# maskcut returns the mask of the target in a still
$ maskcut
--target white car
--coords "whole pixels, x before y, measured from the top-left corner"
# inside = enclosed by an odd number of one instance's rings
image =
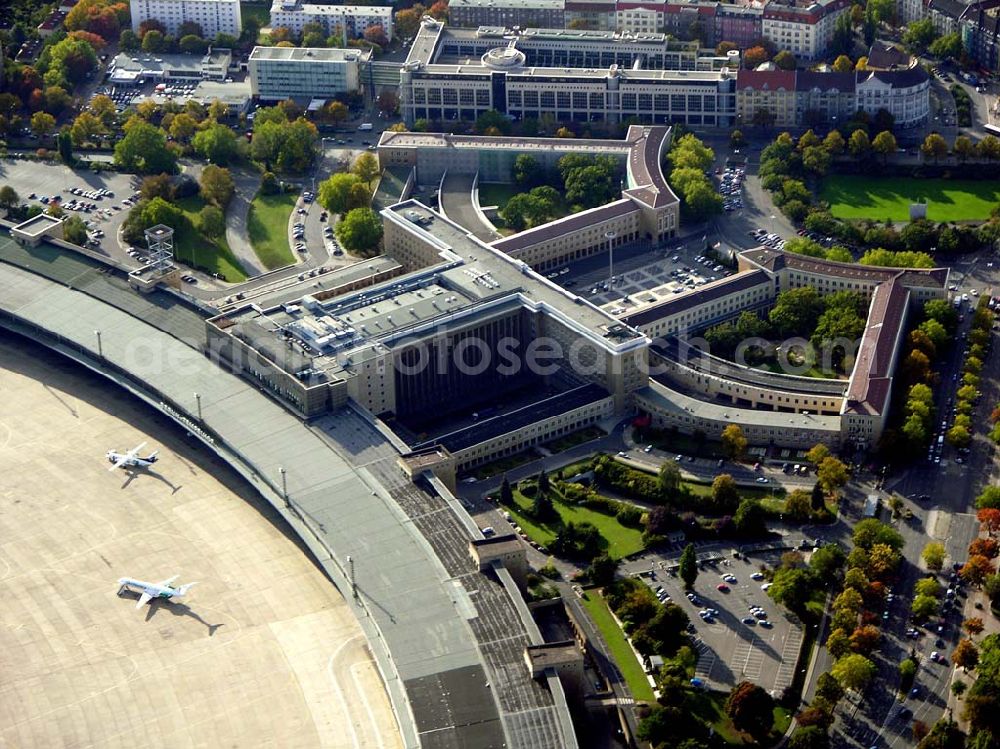
[[[771,587],[772,583],[768,582],[764,583],[760,586],[762,591],[766,591]]]

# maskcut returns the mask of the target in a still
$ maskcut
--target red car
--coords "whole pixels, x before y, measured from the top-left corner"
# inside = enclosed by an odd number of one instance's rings
[[[730,591],[730,587],[725,584],[721,584],[717,585],[717,590],[721,592],[726,593]]]

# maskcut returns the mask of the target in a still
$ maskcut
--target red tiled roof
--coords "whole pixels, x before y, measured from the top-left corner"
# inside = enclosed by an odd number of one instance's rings
[[[846,410],[857,413],[879,414],[884,412],[891,389],[892,381],[891,365],[894,352],[894,344],[903,326],[909,296],[909,292],[902,283],[895,279],[877,286],[873,294],[865,331],[860,344],[846,397]]]
[[[753,71],[740,69],[737,75],[737,89],[772,90],[784,89],[788,91],[794,91],[796,76],[795,71],[776,70],[770,71]]]

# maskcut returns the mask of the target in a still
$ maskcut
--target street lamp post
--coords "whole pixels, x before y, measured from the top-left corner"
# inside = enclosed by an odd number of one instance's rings
[[[202,414],[201,397],[199,393],[195,391],[194,396],[197,403],[197,409],[198,417],[199,421],[203,421]]]
[[[103,360],[102,335],[100,330],[94,330],[97,340],[99,358]]]
[[[283,498],[285,502],[286,508],[291,507],[288,499],[287,484],[286,475],[286,471],[283,466],[278,468],[281,477]]]
[[[613,241],[616,237],[617,233],[613,231],[607,231],[604,236],[608,240],[609,262],[609,293],[613,288],[613,279],[614,275],[613,268]]]

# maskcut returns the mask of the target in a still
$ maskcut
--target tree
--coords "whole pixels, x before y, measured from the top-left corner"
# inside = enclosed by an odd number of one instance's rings
[[[55,118],[51,115],[45,112],[37,112],[32,115],[30,122],[32,132],[40,137],[44,137],[50,133],[55,127]]]
[[[351,171],[364,182],[370,186],[372,181],[380,175],[380,170],[378,160],[372,153],[364,152],[356,159]]]
[[[386,90],[379,94],[376,103],[380,111],[387,115],[395,114],[398,109],[399,100],[397,95],[394,91]]]
[[[720,474],[713,480],[712,487],[712,501],[716,510],[721,513],[728,514],[736,509],[740,500],[738,489],[734,479],[730,474]]]
[[[902,37],[902,41],[913,55],[920,55],[934,42],[938,35],[930,18],[926,18],[909,23],[907,28]]]
[[[929,576],[920,579],[915,584],[915,594],[937,598],[941,596],[941,586],[935,578]]]
[[[977,516],[978,521],[982,524],[983,529],[987,531],[990,537],[994,536],[997,531],[1000,530],[1000,509],[992,508],[986,508],[978,511]]]
[[[668,496],[672,496],[676,494],[680,488],[681,484],[681,472],[675,461],[665,461],[660,467],[658,473],[658,481],[661,492]]]
[[[925,621],[937,613],[939,606],[939,602],[935,597],[923,595],[916,595],[911,604],[911,611],[915,620],[920,621]]]
[[[802,163],[804,168],[810,172],[819,176],[824,175],[828,169],[831,161],[831,157],[828,151],[824,147],[818,146],[813,146],[805,149],[802,155]]]
[[[166,39],[163,33],[155,29],[151,29],[145,33],[142,37],[141,47],[142,51],[149,53],[155,53],[162,52],[167,48]]]
[[[679,575],[684,582],[686,590],[692,590],[698,575],[698,570],[694,545],[689,543],[683,551],[679,560]]]
[[[188,34],[179,38],[177,45],[180,52],[188,54],[203,54],[207,51],[209,44],[206,40],[198,36],[192,34]]]
[[[849,473],[845,464],[837,458],[831,456],[824,459],[819,465],[817,471],[817,481],[827,494],[832,494],[847,483],[849,479]]]
[[[990,559],[996,558],[1000,552],[1000,543],[994,538],[977,538],[969,545],[969,556],[980,555]]]
[[[963,629],[971,636],[976,636],[980,634],[984,631],[984,623],[982,619],[978,617],[973,617],[965,620],[962,625]]]
[[[72,165],[76,162],[73,154],[73,145],[71,136],[68,128],[63,128],[56,137],[58,150],[60,157],[64,164]]]
[[[501,505],[509,506],[514,502],[514,498],[511,485],[506,475],[504,475],[501,485],[499,500]]]
[[[838,130],[831,130],[824,139],[823,143],[824,147],[831,155],[835,156],[844,152],[846,145],[843,137]]]
[[[335,123],[346,121],[350,115],[350,111],[347,105],[342,102],[334,100],[328,103],[322,111],[325,118]]]
[[[222,210],[227,206],[235,191],[235,185],[228,169],[212,165],[207,165],[202,172],[200,182],[200,191],[203,198]]]
[[[867,550],[871,548],[876,544],[885,544],[898,551],[903,548],[904,542],[903,537],[894,529],[878,520],[873,518],[868,518],[856,523],[852,538],[855,546]]]
[[[854,40],[852,26],[850,17],[837,17],[834,23],[834,29],[830,45],[830,52],[833,54],[849,54],[852,50]],[[843,16],[847,16],[850,14],[843,14]]]
[[[199,211],[197,222],[197,229],[204,235],[208,237],[221,237],[225,232],[225,220],[222,211],[214,205],[206,205]]]
[[[220,124],[212,124],[197,132],[192,141],[192,145],[195,151],[213,164],[224,166],[228,164],[236,154],[238,149],[236,136],[231,129]]]
[[[478,117],[475,124],[475,131],[480,134],[485,134],[488,129],[495,127],[500,133],[505,135],[510,133],[511,129],[511,121],[501,113],[495,110],[487,110]]]
[[[105,132],[105,127],[101,120],[90,111],[83,111],[76,118],[73,124],[70,128],[70,133],[73,143],[78,146],[91,141],[99,134]]]
[[[736,424],[730,424],[723,429],[720,437],[722,448],[728,459],[736,461],[741,459],[745,453],[748,442],[740,426]]]
[[[846,560],[846,554],[838,544],[832,543],[823,546],[813,552],[810,559],[809,568],[822,583],[827,584],[833,583],[838,576]]]
[[[80,246],[84,246],[88,239],[86,226],[83,220],[78,216],[70,216],[63,221],[63,237],[66,241]]]
[[[377,213],[370,208],[354,208],[348,212],[338,224],[335,231],[338,239],[345,249],[356,254],[369,255],[377,249],[381,241],[383,232],[381,222]]]
[[[176,161],[174,154],[167,148],[165,136],[161,130],[137,118],[132,118],[131,125],[126,128],[126,134],[115,146],[115,163],[127,169],[142,173],[171,173],[175,171]]]
[[[835,72],[844,73],[848,73],[854,71],[854,65],[849,57],[845,54],[840,54],[835,60],[832,67]]]
[[[796,335],[814,328],[822,310],[822,302],[817,291],[811,285],[787,290],[779,295],[774,306],[768,314],[769,321],[779,336],[786,336]]]
[[[367,41],[377,45],[380,47],[384,47],[388,45],[389,41],[384,29],[381,24],[377,24],[369,27],[363,32],[364,39]]]
[[[797,62],[794,54],[786,50],[781,50],[773,57],[773,62],[779,69],[792,71],[796,69],[797,65]]]
[[[963,46],[960,32],[955,32],[938,37],[932,42],[929,47],[930,54],[941,59],[952,58],[958,59],[963,54]]]
[[[737,729],[748,734],[756,740],[763,740],[769,733],[773,725],[773,715],[774,703],[773,699],[763,688],[748,681],[742,681],[731,690],[725,705],[726,712]]]
[[[318,194],[318,203],[331,213],[344,214],[353,207],[350,201],[351,191],[354,186],[364,187],[362,181],[355,173],[337,173],[320,184]]]
[[[806,570],[795,568],[777,570],[770,588],[766,591],[770,597],[777,602],[782,604],[795,613],[801,613],[810,597],[814,581],[811,576]]]
[[[827,728],[821,725],[803,725],[800,717],[799,726],[793,733],[788,742],[789,749],[828,749],[830,745],[830,740],[827,732]]]
[[[927,568],[933,571],[940,571],[943,567],[945,556],[945,548],[943,544],[939,542],[930,542],[924,548],[921,556]]]
[[[967,582],[972,585],[981,586],[987,576],[992,574],[996,571],[990,561],[985,557],[980,555],[971,556],[959,572],[960,576]]]
[[[871,144],[867,133],[863,130],[859,130],[854,131],[851,135],[848,142],[848,151],[859,160],[866,159],[871,150]]]
[[[750,498],[745,498],[740,503],[734,518],[734,523],[738,532],[745,536],[761,536],[767,532],[766,521],[766,512],[758,500]]]
[[[887,163],[889,155],[895,154],[898,148],[897,141],[890,131],[886,130],[877,134],[872,142],[872,150],[883,157],[883,164]]]
[[[9,185],[0,186],[0,208],[9,209],[18,206],[20,203],[20,197],[14,188]]]
[[[852,650],[856,653],[867,656],[877,647],[881,634],[879,629],[872,625],[863,625],[855,630],[850,637],[850,643]]]
[[[752,70],[764,63],[770,61],[770,53],[762,46],[758,45],[750,48],[744,52],[743,57],[744,66],[748,69]]]
[[[158,197],[168,202],[173,200],[173,187],[169,176],[165,174],[146,176],[140,186],[140,193],[143,200],[150,201]]]
[[[59,85],[65,82],[76,84],[82,83],[97,68],[97,58],[93,46],[85,40],[67,37],[53,45],[49,50],[49,69],[45,77],[46,83],[50,85]]]
[[[605,554],[603,554],[593,559],[588,570],[588,576],[592,584],[602,586],[609,585],[614,582],[618,561]]]
[[[523,188],[529,189],[542,185],[545,181],[545,170],[543,165],[533,156],[529,154],[520,154],[515,158],[513,171],[514,181]]]
[[[976,151],[975,143],[967,136],[961,135],[955,138],[953,146],[953,151],[963,164],[969,158],[975,155]]]
[[[958,644],[952,654],[952,661],[956,667],[961,667],[966,674],[970,668],[975,668],[979,659],[979,650],[970,639],[963,639]]]
[[[867,658],[859,654],[852,654],[844,657],[837,661],[831,669],[831,673],[844,689],[858,692],[863,691],[876,673],[876,666]]]
[[[922,155],[927,158],[933,158],[936,165],[940,157],[946,155],[948,151],[947,143],[941,135],[937,133],[929,133],[920,147]]]
[[[785,501],[784,514],[795,521],[804,522],[809,519],[812,511],[810,496],[809,492],[802,490],[795,490],[788,494]]]
[[[730,148],[737,149],[741,147],[746,143],[745,138],[741,130],[735,129],[730,132]]]

